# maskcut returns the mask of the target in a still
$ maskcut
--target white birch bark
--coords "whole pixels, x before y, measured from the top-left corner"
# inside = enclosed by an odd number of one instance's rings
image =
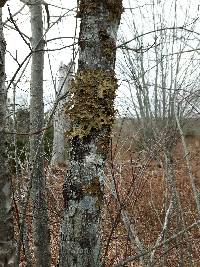
[[[5,133],[6,123],[6,110],[7,94],[5,86],[5,54],[6,44],[4,38],[3,32],[2,13],[2,8],[0,8],[0,266],[4,267],[5,266],[16,266],[15,246],[14,239],[14,234],[12,212],[12,200],[11,181],[11,177],[8,171],[7,165],[6,150],[6,137]]]
[[[67,66],[65,65],[61,62],[59,69],[58,88],[56,98],[60,99],[54,116],[54,132],[53,147],[52,154],[51,165],[62,165],[67,163],[67,159],[69,158],[69,153],[67,145],[67,140],[66,133],[69,129],[69,125],[70,125],[69,119],[65,114],[65,105],[68,101],[69,95],[69,90],[70,84],[73,78],[73,65],[71,61]]]
[[[51,265],[50,248],[50,235],[48,221],[48,216],[45,192],[45,185],[43,151],[43,145],[41,142],[44,116],[43,93],[43,84],[44,50],[43,30],[42,11],[41,0],[32,0],[29,6],[31,14],[32,45],[33,53],[32,57],[31,74],[30,99],[30,133],[38,132],[38,134],[32,134],[30,138],[30,157],[32,169],[32,195],[31,193],[33,210],[33,229],[34,249],[36,262],[35,266],[40,267],[47,267]]]
[[[117,84],[114,72],[116,53],[116,43],[117,33],[122,11],[122,0],[117,0],[113,1],[107,0],[103,1],[95,0],[80,0],[79,6],[81,21],[79,39],[79,44],[80,48],[78,70],[76,77],[70,89],[72,93],[72,104],[68,110],[70,118],[71,126],[70,136],[71,140],[70,163],[69,170],[66,176],[63,190],[64,204],[64,216],[61,231],[61,236],[60,267],[96,267],[101,266],[100,259],[100,245],[101,241],[100,232],[101,210],[103,203],[103,196],[104,166],[108,152],[111,128],[114,117],[114,101]]]

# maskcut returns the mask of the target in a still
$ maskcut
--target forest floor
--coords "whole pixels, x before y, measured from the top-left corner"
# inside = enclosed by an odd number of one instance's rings
[[[173,155],[173,166],[176,186],[179,198],[181,210],[172,209],[167,225],[167,231],[162,233],[166,213],[171,201],[169,196],[173,197],[166,189],[165,171],[161,163],[152,155],[141,151],[130,153],[130,146],[126,150],[123,145],[124,153],[120,152],[120,148],[115,148],[113,154],[107,162],[105,172],[106,176],[105,193],[105,204],[102,215],[102,226],[103,246],[102,257],[106,263],[105,267],[110,267],[130,256],[137,255],[142,252],[147,251],[157,243],[159,235],[162,242],[193,224],[198,218],[197,212],[182,145],[178,144]],[[154,259],[152,267],[157,266],[172,267],[180,266],[180,262],[185,263],[181,266],[200,266],[200,231],[198,227],[193,227],[164,245],[159,247],[155,250]],[[50,228],[51,234],[52,266],[55,266],[58,258],[60,234],[60,218],[62,218],[63,205],[62,192],[62,188],[66,167],[57,167],[59,168],[46,169],[47,185],[47,193],[49,205]],[[198,187],[200,184],[200,151],[199,138],[188,138],[188,148],[189,146],[192,172]],[[32,219],[31,208],[29,207],[26,218],[29,232],[29,243],[32,251],[32,240],[31,221]],[[144,266],[140,258],[124,265],[136,267]],[[16,239],[18,234],[18,222],[17,211],[15,213],[15,227]],[[26,266],[25,260],[22,252],[22,260],[21,267]],[[126,218],[126,225],[121,217],[122,213]],[[15,211],[18,204],[15,200]]]

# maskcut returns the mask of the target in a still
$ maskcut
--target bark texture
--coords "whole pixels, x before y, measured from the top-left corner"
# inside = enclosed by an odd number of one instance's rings
[[[30,138],[30,154],[32,170],[32,195],[31,193],[33,209],[33,227],[34,249],[36,262],[35,266],[42,267],[47,267],[51,265],[50,248],[50,235],[48,221],[47,202],[46,204],[45,189],[44,162],[44,156],[42,140],[42,133],[44,113],[43,96],[43,77],[44,55],[43,48],[44,50],[43,30],[42,11],[41,0],[32,0],[30,5],[32,37],[32,45],[33,53],[32,58],[31,75],[30,98],[30,133],[39,132],[39,134],[32,134]]]
[[[115,94],[117,87],[117,82],[114,71],[116,55],[116,46],[117,32],[120,21],[122,10],[122,0],[106,0],[102,1],[98,0],[83,0],[79,2],[79,10],[78,15],[81,19],[79,42],[80,49],[78,71],[70,89],[72,95],[71,100],[70,107],[66,109],[66,113],[70,115],[71,128],[69,134],[71,140],[70,163],[70,167],[67,174],[63,190],[64,204],[64,215],[61,233],[62,242],[60,256],[60,267],[89,267],[100,266],[100,230],[101,210],[103,203],[104,164],[107,157],[109,145],[111,128],[114,117],[114,104]]]
[[[69,154],[68,143],[66,135],[66,131],[68,131],[70,126],[69,119],[64,113],[65,105],[68,101],[69,97],[69,89],[72,79],[73,69],[72,62],[70,62],[67,66],[65,65],[61,62],[61,64],[59,70],[59,81],[57,93],[56,97],[60,100],[57,106],[57,109],[54,116],[54,132],[53,149],[52,154],[51,165],[61,165],[66,164],[68,159],[69,159]]]
[[[5,133],[6,123],[6,107],[7,95],[5,85],[5,54],[6,44],[4,38],[3,31],[2,14],[2,10],[0,7],[0,266],[4,267],[9,266],[16,266],[15,248],[14,237],[13,221],[12,214],[13,216],[12,209],[12,200],[11,181],[11,177],[8,171],[7,163],[6,150],[6,137]]]

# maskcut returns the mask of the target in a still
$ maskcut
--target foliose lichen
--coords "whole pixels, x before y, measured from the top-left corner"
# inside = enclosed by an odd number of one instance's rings
[[[70,91],[72,95],[71,100],[66,107],[66,111],[70,117],[71,127],[70,131],[66,134],[71,138],[76,137],[82,138],[88,136],[91,132],[93,130],[99,131],[104,128],[108,128],[112,125],[114,118],[115,113],[114,106],[114,101],[116,93],[117,85],[117,80],[114,74],[114,71],[108,71],[101,69],[91,70],[79,71],[76,75],[75,79],[72,83]]]

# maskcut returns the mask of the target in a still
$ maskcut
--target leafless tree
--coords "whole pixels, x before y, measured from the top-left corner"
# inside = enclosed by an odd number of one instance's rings
[[[180,199],[180,189],[177,185],[177,179],[173,162],[174,156],[173,152],[181,133],[182,139],[184,139],[182,129],[186,120],[187,116],[192,116],[192,112],[194,112],[193,103],[198,103],[198,89],[196,86],[199,80],[198,70],[199,63],[196,63],[196,58],[199,54],[198,52],[199,40],[196,36],[195,29],[198,25],[196,20],[186,15],[181,24],[177,12],[178,1],[171,1],[170,8],[170,19],[166,20],[165,15],[165,8],[169,3],[162,1],[157,2],[151,1],[151,6],[146,8],[138,6],[138,10],[130,9],[130,17],[126,17],[125,20],[134,37],[129,40],[123,38],[121,43],[118,47],[122,49],[122,54],[119,55],[120,63],[119,67],[129,91],[129,110],[134,118],[135,126],[140,133],[140,142],[143,143],[143,149],[151,153],[157,145],[157,151],[155,156],[164,168],[165,172],[166,185],[165,200],[165,216],[161,233],[158,237],[156,243],[166,239],[169,233],[168,223],[175,215],[176,221],[175,233],[179,232],[186,229],[185,220],[182,201]],[[191,174],[191,168],[189,168],[189,175],[198,213],[199,201],[198,190],[196,186],[194,177]],[[183,236],[176,238],[177,247],[189,235],[185,230]],[[179,264],[184,264],[184,253],[181,247],[178,253],[179,257]],[[147,262],[147,266],[154,266],[154,261],[155,253],[153,252]],[[191,248],[189,243],[186,252],[188,256],[188,261],[191,266]],[[133,235],[143,244],[138,235]],[[163,246],[165,255],[168,247]],[[193,49],[190,49],[191,43],[193,39]],[[164,256],[163,264],[165,265],[166,256]],[[185,155],[187,159],[187,150]]]
[[[1,57],[0,68],[0,266],[16,266],[15,248],[14,235],[13,217],[12,206],[12,197],[11,180],[11,176],[8,170],[7,160],[6,141],[6,111],[7,97],[7,93],[5,85],[5,55],[6,45],[3,32],[2,13],[2,8],[0,8],[0,53]]]
[[[31,73],[30,99],[30,157],[32,169],[32,191],[31,195],[33,208],[33,234],[36,266],[40,267],[44,266],[46,267],[51,265],[50,246],[50,235],[46,196],[45,191],[44,159],[44,154],[42,140],[42,132],[44,121],[43,87],[44,50],[43,30],[42,11],[42,1],[32,0],[29,5],[31,16],[31,22],[32,36],[31,43],[33,52],[32,56]],[[37,132],[39,134],[31,134]]]
[[[100,266],[100,248],[101,244],[100,227],[101,211],[103,203],[104,165],[107,157],[109,146],[111,128],[114,118],[114,102],[117,85],[117,81],[114,72],[116,53],[116,46],[117,32],[123,8],[121,0],[113,1],[83,0],[79,2],[79,10],[77,15],[81,18],[80,32],[79,37],[79,48],[80,46],[78,69],[75,79],[70,89],[71,96],[71,103],[66,111],[69,115],[71,124],[71,128],[69,136],[71,139],[70,163],[69,170],[66,176],[63,190],[64,204],[64,216],[61,231],[61,237],[60,266],[75,266],[79,267],[88,266]]]

